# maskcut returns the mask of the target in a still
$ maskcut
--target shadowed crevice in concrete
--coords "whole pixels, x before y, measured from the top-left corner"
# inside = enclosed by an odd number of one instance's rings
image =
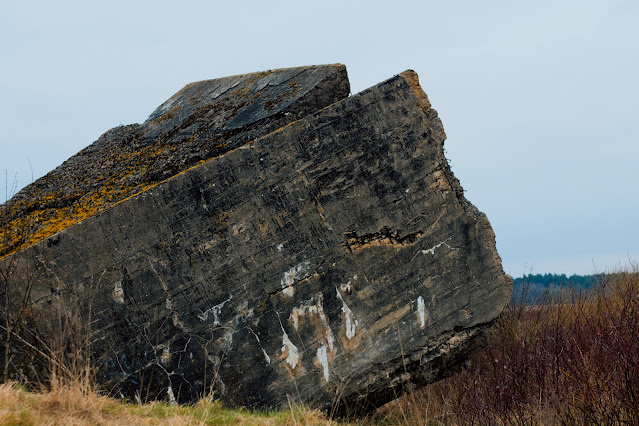
[[[393,230],[385,226],[381,231],[362,235],[358,235],[356,231],[346,232],[344,236],[346,241],[346,245],[350,251],[359,250],[379,245],[410,245],[416,243],[424,234],[420,231],[408,234],[402,236],[402,232],[399,230]]]

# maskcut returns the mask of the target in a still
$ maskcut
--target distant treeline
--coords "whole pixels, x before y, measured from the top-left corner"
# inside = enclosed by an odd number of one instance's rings
[[[547,298],[556,299],[560,293],[568,290],[587,291],[598,282],[601,282],[606,274],[586,275],[575,275],[567,276],[564,274],[529,274],[519,278],[514,278],[514,283],[513,296],[516,301],[520,301],[525,297],[526,303],[535,303]]]
[[[527,283],[533,283],[547,288],[552,285],[559,286],[566,286],[571,285],[587,289],[589,288],[604,276],[604,274],[588,275],[573,275],[567,276],[564,274],[551,274],[548,273],[544,274],[529,274],[519,278],[514,278],[514,285],[516,286]]]

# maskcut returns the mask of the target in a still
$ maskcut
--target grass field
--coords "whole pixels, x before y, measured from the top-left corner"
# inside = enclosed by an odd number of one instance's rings
[[[172,425],[275,425],[329,425],[338,423],[329,420],[323,413],[298,407],[283,411],[269,411],[259,412],[242,409],[232,409],[226,408],[216,401],[200,400],[196,405],[173,405],[162,402],[155,402],[144,404],[123,403],[118,400],[99,395],[94,392],[83,392],[80,386],[66,386],[55,389],[37,393],[28,392],[12,383],[0,385],[0,425]]]

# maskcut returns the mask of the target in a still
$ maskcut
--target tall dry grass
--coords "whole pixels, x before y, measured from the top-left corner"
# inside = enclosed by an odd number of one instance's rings
[[[316,425],[329,426],[338,424],[319,411],[296,407],[282,411],[253,411],[246,409],[232,409],[224,407],[218,402],[206,398],[193,405],[180,405],[157,401],[143,404],[125,403],[113,398],[102,396],[95,392],[85,392],[81,386],[66,385],[53,390],[45,390],[35,393],[27,391],[12,383],[0,384],[0,425],[76,425],[80,426],[111,425],[172,425],[176,426],[189,425]]]
[[[586,293],[569,289],[558,296],[539,301],[536,306],[510,303],[494,327],[486,334],[484,347],[472,354],[469,365],[458,374],[390,404],[378,412],[373,420],[392,423],[509,425],[516,424],[639,424],[639,270],[635,267],[631,270],[603,276],[597,286]]]

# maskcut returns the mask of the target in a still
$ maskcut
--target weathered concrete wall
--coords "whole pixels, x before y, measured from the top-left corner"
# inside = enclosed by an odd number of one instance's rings
[[[408,71],[253,142],[189,170],[15,255],[24,263],[37,258],[44,271],[31,291],[44,323],[48,310],[72,293],[90,295],[94,336],[92,346],[100,380],[124,394],[192,400],[211,390],[226,403],[251,406],[286,407],[289,399],[327,410],[367,409],[392,399],[407,383],[424,384],[448,373],[450,366],[460,360],[475,336],[500,313],[508,299],[512,282],[503,272],[488,219],[467,201],[443,154],[444,130],[412,72]]]
[[[30,245],[95,214],[126,198],[146,189],[202,161],[221,155],[346,97],[350,90],[345,67],[340,64],[291,68],[246,74],[192,83],[186,86],[160,106],[144,123],[117,127],[108,131],[94,143],[81,151],[54,170],[19,192],[0,209],[0,257]]]

